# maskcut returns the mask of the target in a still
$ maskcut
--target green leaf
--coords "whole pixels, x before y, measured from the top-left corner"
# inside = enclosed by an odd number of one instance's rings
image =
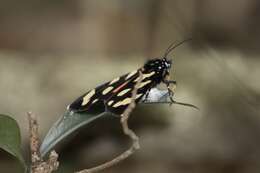
[[[21,136],[19,127],[17,123],[14,119],[9,116],[0,114],[0,148],[4,150],[18,159],[25,169],[26,167],[25,163],[21,150]]]
[[[102,110],[97,110],[96,112],[92,112],[87,114],[85,113],[76,113],[69,111],[65,112],[65,113],[51,128],[45,137],[40,148],[41,155],[44,157],[47,153],[51,151],[56,145],[57,144],[63,140],[71,134],[82,127],[92,122],[97,119],[109,114],[105,112]]]

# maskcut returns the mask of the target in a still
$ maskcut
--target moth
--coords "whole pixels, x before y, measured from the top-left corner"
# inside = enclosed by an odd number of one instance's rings
[[[72,103],[68,105],[67,109],[72,112],[89,113],[98,110],[102,112],[106,112],[111,113],[115,115],[121,115],[128,106],[132,101],[132,98],[131,98],[134,87],[139,79],[139,71],[143,72],[141,82],[138,88],[136,96],[134,101],[138,104],[139,103],[163,103],[178,104],[195,108],[198,108],[191,104],[184,103],[175,101],[173,98],[174,92],[171,88],[176,86],[177,82],[169,79],[170,74],[170,70],[172,66],[173,62],[168,57],[169,53],[174,49],[183,43],[188,40],[184,40],[176,45],[172,44],[168,47],[163,57],[149,60],[141,67],[138,69],[107,82],[87,92],[78,98]],[[161,83],[165,85],[167,89],[166,91],[161,91],[155,88]],[[160,98],[153,100],[151,96],[161,94]],[[169,98],[169,101],[160,101],[161,97]]]

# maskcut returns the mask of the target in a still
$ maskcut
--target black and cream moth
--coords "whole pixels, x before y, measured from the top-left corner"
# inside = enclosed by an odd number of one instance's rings
[[[160,58],[147,61],[144,66],[132,72],[126,74],[120,77],[118,77],[95,88],[91,90],[84,94],[69,105],[67,109],[74,112],[90,112],[98,106],[99,108],[103,106],[104,111],[120,115],[132,101],[131,96],[135,85],[139,78],[139,69],[142,73],[142,79],[137,91],[135,102],[138,103],[142,98],[145,102],[145,97],[147,97],[152,88],[155,88],[159,83],[164,83],[168,86],[170,82],[166,79],[169,74],[172,62],[166,58],[158,59]]]

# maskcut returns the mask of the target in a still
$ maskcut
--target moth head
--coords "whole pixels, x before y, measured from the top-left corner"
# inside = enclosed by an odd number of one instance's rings
[[[162,62],[168,71],[170,69],[172,64],[172,60],[167,58],[163,58],[162,61],[164,62]]]
[[[148,71],[154,71],[158,74],[162,74],[163,76],[168,73],[169,73],[169,71],[171,67],[172,61],[168,59],[164,58],[160,59],[162,58],[158,58],[150,60],[144,65],[144,68]]]
[[[186,39],[176,44],[172,43],[166,50],[162,58],[158,58],[150,60],[144,65],[144,68],[148,71],[153,71],[160,75],[164,78],[167,74],[169,74],[171,67],[172,63],[173,63],[171,59],[168,58],[168,56],[171,52],[172,51],[179,46],[186,42],[192,40],[190,39]]]
[[[162,60],[162,64],[163,63],[165,68],[163,72],[163,76],[164,76],[170,73],[171,65],[172,67],[172,60],[167,58],[163,58]]]

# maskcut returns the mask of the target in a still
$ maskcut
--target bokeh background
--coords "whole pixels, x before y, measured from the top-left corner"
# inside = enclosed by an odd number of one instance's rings
[[[136,130],[140,137],[141,149],[130,158],[120,164],[105,171],[109,173],[141,173],[145,172],[158,173],[259,173],[260,169],[260,67],[259,52],[260,48],[260,4],[258,0],[157,0],[112,0],[108,1],[94,0],[23,0],[0,1],[0,112],[11,115],[19,122],[22,132],[24,154],[28,159],[28,125],[26,111],[32,111],[37,115],[40,125],[41,136],[43,137],[51,126],[63,113],[67,105],[83,93],[97,85],[140,67],[149,58],[162,56],[170,43],[193,37],[192,41],[176,49],[171,55],[174,60],[172,78],[178,81],[175,100],[188,102],[200,106],[200,111],[177,105],[170,106],[164,105],[140,106],[131,114],[131,127]],[[126,149],[131,144],[121,131],[118,118],[97,120],[72,137],[59,147],[61,165],[58,172],[67,173],[94,166],[110,159]],[[21,172],[19,165],[13,158],[0,151],[0,172]]]

